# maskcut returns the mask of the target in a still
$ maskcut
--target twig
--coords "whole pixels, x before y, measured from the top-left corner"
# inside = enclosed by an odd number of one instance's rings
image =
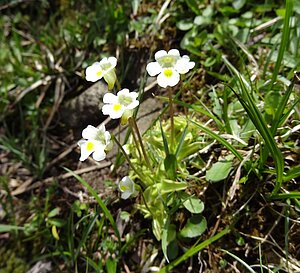
[[[46,170],[50,168],[52,166],[58,162],[62,159],[64,158],[77,147],[77,143],[74,143],[61,153],[49,163],[47,165],[45,169]]]
[[[16,1],[11,1],[11,2],[4,5],[0,6],[0,11],[6,9],[10,8],[23,2],[29,2],[33,0],[14,0]]]
[[[50,81],[55,77],[53,76],[48,75],[43,79],[37,81],[27,88],[23,90],[19,96],[17,97],[12,105],[13,106],[14,106],[26,95],[37,88],[42,85],[46,85],[50,83]]]
[[[73,174],[69,173],[65,173],[65,174],[57,176],[50,177],[41,181],[39,181],[35,183],[31,186],[23,189],[23,191],[19,190],[19,188],[15,190],[16,194],[13,194],[13,191],[12,194],[13,195],[18,195],[20,194],[37,188],[43,185],[46,185],[50,183],[54,180],[63,180],[69,178],[73,176]],[[108,167],[112,164],[110,161],[108,161],[101,164],[95,166],[91,166],[83,169],[81,169],[74,171],[75,174],[80,175],[84,173],[85,173],[97,170]]]
[[[43,129],[45,133],[52,120],[62,101],[64,96],[64,92],[65,86],[64,82],[63,82],[61,77],[59,77],[56,81],[55,89],[54,102],[54,103],[49,116]]]
[[[257,32],[255,31],[260,31],[264,29],[272,26],[277,22],[283,18],[281,17],[277,17],[273,19],[258,26],[253,29],[250,30],[250,33]]]

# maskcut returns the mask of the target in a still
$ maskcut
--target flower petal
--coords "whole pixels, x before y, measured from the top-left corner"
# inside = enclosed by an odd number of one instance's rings
[[[102,149],[98,149],[94,151],[93,155],[92,155],[94,160],[96,161],[100,161],[105,159],[106,155],[105,151],[104,150],[102,146]]]
[[[82,140],[78,142],[78,144],[80,147],[81,151],[81,155],[79,159],[81,161],[82,161],[86,160],[93,151],[93,150],[88,149],[88,141]]]
[[[133,192],[134,190],[134,183],[128,176],[124,176],[126,177],[123,177],[119,184],[120,186],[121,192],[122,190],[122,188],[126,188],[127,191]]]
[[[102,111],[104,115],[108,115],[113,119],[117,119],[121,117],[125,110],[125,107],[119,104],[108,104],[102,107]],[[115,106],[117,105],[117,107]]]
[[[168,55],[168,53],[164,50],[160,50],[156,52],[154,56],[155,58],[155,60],[161,59],[160,58]]]
[[[137,193],[137,191],[135,189],[135,183],[127,176],[126,176],[122,178],[122,179],[119,183],[119,188],[122,193],[121,196],[122,199],[126,199],[130,197],[132,195]]]
[[[175,69],[181,74],[185,74],[186,73],[195,66],[195,64],[194,62],[190,62],[190,58],[186,55],[183,56],[183,57],[178,60],[177,61],[175,65]]]
[[[129,198],[130,197],[132,193],[128,192],[122,192],[121,197],[121,198],[125,200]]]
[[[99,62],[95,62],[90,66],[86,68],[86,80],[88,81],[95,82],[103,77],[103,71]]]
[[[124,96],[128,96],[130,93],[129,89],[125,88],[121,90],[117,93],[117,95],[118,97],[123,95]]]
[[[109,63],[111,64],[112,68],[115,68],[117,64],[117,58],[113,57],[109,57],[108,60]]]
[[[111,134],[107,131],[105,131],[104,134],[104,136],[106,144],[110,142],[111,140]]]
[[[146,69],[147,71],[150,76],[155,76],[159,74],[160,72],[161,74],[162,68],[158,62],[149,62],[151,63],[147,64]]]
[[[104,58],[103,57],[99,63],[100,65],[104,65],[104,64],[108,63],[108,59],[109,58],[105,57]]]
[[[175,57],[180,57],[180,54],[178,50],[176,49],[172,49],[168,51],[168,55],[177,56]]]
[[[113,146],[113,142],[109,141],[111,142],[107,142],[107,144],[105,148],[105,152],[106,151],[108,152],[112,150]]]
[[[82,132],[82,137],[86,139],[95,139],[97,136],[99,130],[95,127],[91,125],[88,125]]]
[[[109,132],[107,130],[104,134],[105,142],[106,147],[105,145],[105,151],[110,151],[113,147],[113,142],[111,140],[111,136]]]
[[[98,134],[101,133],[102,135],[108,133],[109,135],[109,132],[107,132],[104,124],[102,124],[98,127],[100,128],[96,128],[98,129]]]
[[[126,144],[122,146],[123,149],[127,155],[130,155],[130,144]]]
[[[137,92],[131,92],[128,94],[128,98],[129,96],[132,102],[130,104],[126,105],[126,109],[131,109],[131,110],[135,108],[139,105],[139,101],[137,100],[138,94]]]
[[[131,92],[128,94],[133,100],[137,99],[138,95],[139,95],[138,92]]]
[[[176,85],[179,81],[180,80],[180,76],[178,72],[175,70],[171,68],[167,68],[163,70],[163,72],[158,75],[157,80],[158,85],[159,85],[164,88],[168,87],[166,86],[170,86],[172,87]]]
[[[131,110],[135,108],[139,105],[139,101],[138,100],[134,100],[132,103],[126,106],[126,109]]]
[[[162,73],[160,73],[157,78],[157,81],[158,85],[164,88],[166,88],[168,86],[167,81],[166,82],[164,75],[163,77]]]
[[[117,102],[118,102],[118,97],[115,95],[111,93],[106,93],[103,97],[103,101],[104,103],[113,104]]]

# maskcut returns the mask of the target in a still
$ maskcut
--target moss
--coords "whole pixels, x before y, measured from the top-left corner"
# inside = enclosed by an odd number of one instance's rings
[[[27,272],[29,268],[26,262],[26,261],[19,257],[18,256],[14,250],[8,249],[1,247],[0,250],[0,258],[1,256],[0,265],[0,273],[23,273]]]

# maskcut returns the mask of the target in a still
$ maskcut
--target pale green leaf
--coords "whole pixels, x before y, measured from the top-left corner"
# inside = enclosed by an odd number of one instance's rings
[[[195,215],[188,219],[188,220],[186,224],[182,230],[180,231],[180,235],[187,238],[192,238],[200,236],[206,229],[207,228],[207,224],[206,220],[203,216],[199,215]]]
[[[201,213],[204,209],[204,203],[198,198],[193,196],[189,198],[183,202],[184,207],[192,213],[196,213],[194,214]]]
[[[214,163],[210,169],[206,172],[206,179],[209,181],[214,182],[218,182],[227,178],[232,168],[232,160],[228,160],[224,161],[221,161]]]
[[[161,240],[162,238],[162,249],[165,257],[167,261],[169,261],[167,253],[168,246],[174,239],[175,241],[176,235],[176,226],[172,224],[165,224],[167,225],[163,228],[162,233]]]
[[[54,217],[58,215],[60,211],[60,208],[56,207],[58,208],[55,208],[48,213],[48,218],[50,218]]]

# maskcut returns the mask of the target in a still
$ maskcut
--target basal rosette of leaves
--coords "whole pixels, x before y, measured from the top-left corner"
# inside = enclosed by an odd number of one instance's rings
[[[167,151],[163,144],[170,139],[170,121],[165,121],[160,125],[159,121],[144,134],[143,139],[150,162],[153,169],[150,169],[146,163],[141,157],[136,146],[133,142],[127,145],[129,156],[136,169],[144,176],[139,176],[131,169],[129,176],[141,186],[141,194],[140,203],[136,206],[144,215],[148,219],[152,219],[152,227],[153,233],[158,240],[162,240],[162,245],[168,245],[181,237],[196,237],[201,235],[204,231],[206,227],[206,222],[204,217],[199,218],[199,216],[204,209],[204,205],[200,198],[194,195],[189,183],[192,178],[189,169],[193,168],[192,164],[196,164],[194,156],[201,149],[207,145],[207,139],[199,135],[199,130],[192,124],[188,123],[187,118],[178,116],[174,118],[175,144],[174,142],[175,151]],[[176,230],[177,236],[171,236],[172,240],[170,242],[170,232],[174,234],[174,223],[177,210],[184,208],[188,210],[192,218],[198,214],[198,232],[193,232],[193,227],[188,223],[180,230]]]

